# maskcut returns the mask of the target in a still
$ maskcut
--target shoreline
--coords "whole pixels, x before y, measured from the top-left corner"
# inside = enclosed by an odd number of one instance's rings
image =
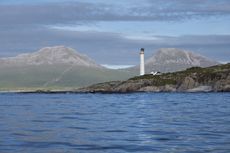
[[[167,93],[193,93],[200,92],[204,93],[219,92],[230,92],[230,64],[223,65],[219,65],[206,68],[194,67],[181,71],[169,73],[164,73],[160,75],[154,75],[148,74],[131,78],[125,81],[114,81],[95,84],[87,87],[80,87],[72,88],[68,87],[62,88],[57,87],[55,88],[23,88],[23,87],[16,89],[10,90],[12,89],[2,89],[1,93],[45,93],[49,94],[68,93],[97,93],[110,94],[119,93],[117,94],[126,93],[146,93],[144,92],[153,93],[158,93],[162,92]]]
[[[141,93],[139,94],[151,93],[155,94],[156,93],[229,93],[229,91],[135,91],[121,92],[105,91],[74,91],[68,90],[64,91],[17,91],[11,90],[13,91],[0,91],[0,94],[32,94],[134,94]]]

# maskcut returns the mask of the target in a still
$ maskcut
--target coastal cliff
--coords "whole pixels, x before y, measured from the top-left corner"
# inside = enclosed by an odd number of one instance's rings
[[[229,64],[219,65],[206,68],[194,67],[188,69],[184,71],[175,72],[171,73],[165,73],[158,75],[147,74],[143,76],[138,76],[125,81],[116,81],[97,84],[87,87],[78,89],[77,92],[88,92],[95,93],[93,92],[110,93],[117,93],[140,92],[230,92],[230,62]]]

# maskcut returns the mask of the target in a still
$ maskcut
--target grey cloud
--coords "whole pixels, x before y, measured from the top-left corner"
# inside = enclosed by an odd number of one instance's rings
[[[160,12],[176,13],[184,13],[184,15],[194,14],[195,15],[205,15],[207,12],[207,15],[213,15],[228,14],[229,16],[230,10],[230,4],[229,0],[217,0],[219,1],[213,0],[185,0],[167,0],[161,1],[163,0],[157,0],[155,1],[149,0],[150,6],[150,8],[155,10],[155,12],[161,11]]]
[[[53,3],[46,4],[28,5],[0,5],[0,15],[1,25],[11,25],[15,24],[19,25],[26,24],[43,24],[45,25],[50,24],[67,23],[71,23],[78,22],[80,19],[81,21],[88,20],[94,20],[99,18],[100,17],[99,13],[101,12],[105,12],[106,11],[102,11],[103,7],[96,7],[92,4],[86,3],[82,3],[78,2],[80,3],[57,3],[59,4]]]
[[[143,47],[146,48],[146,56],[148,57],[152,55],[158,48],[173,47],[187,49],[221,61],[229,61],[230,53],[230,35],[220,35],[198,36],[185,36],[177,37],[155,36],[159,39],[153,40],[140,40],[130,39],[126,38],[121,35],[115,33],[95,32],[66,31],[60,30],[49,29],[41,27],[31,28],[25,27],[21,27],[22,30],[0,31],[0,39],[1,45],[0,52],[0,56],[14,56],[20,53],[27,52],[32,52],[46,46],[65,45],[74,48],[80,52],[88,55],[94,59],[98,62],[104,64],[137,64],[139,60],[138,56],[139,48]]]
[[[24,4],[12,5],[0,5],[0,25],[16,25],[31,24],[35,25],[40,24],[45,25],[60,24],[65,24],[86,22],[105,21],[176,21],[185,19],[190,18],[194,18],[206,16],[211,17],[221,15],[230,15],[230,2],[227,0],[221,0],[217,1],[211,0],[205,0],[201,1],[195,0],[157,0],[151,1],[143,0],[142,3],[135,1],[127,0],[125,4],[120,3],[115,5],[114,3],[101,3],[79,2],[75,1],[69,2],[55,3],[33,4],[22,5]],[[129,5],[127,5],[129,1]]]
[[[187,35],[178,37],[162,36],[158,36],[159,40],[158,42],[159,44],[162,43],[164,44],[168,42],[168,45],[172,44],[173,45],[230,45],[230,36],[228,35]]]

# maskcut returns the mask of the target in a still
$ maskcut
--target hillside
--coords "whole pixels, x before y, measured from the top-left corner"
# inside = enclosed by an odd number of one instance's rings
[[[127,79],[132,76],[134,76],[129,73],[118,70],[113,70],[107,69],[101,66],[85,55],[83,55],[70,48],[62,46],[57,46],[53,47],[47,47],[33,53],[23,54],[19,55],[15,57],[5,58],[0,59],[0,91],[19,90],[34,90],[41,89],[62,90],[75,88],[79,87],[86,86],[97,83],[102,82],[114,80],[123,80]]]
[[[173,72],[187,69],[188,68],[197,66],[200,67],[206,67],[213,66],[219,64],[219,63],[215,61],[201,55],[196,54],[185,50],[174,48],[161,48],[151,57],[147,59],[146,60],[145,65],[146,73],[149,74],[153,71],[166,72]],[[130,69],[130,71],[136,71],[136,74],[138,74],[139,66],[137,66],[135,67]]]
[[[116,92],[120,93],[135,92],[224,92],[230,92],[230,64],[224,64],[226,65],[221,65],[205,68],[196,67],[190,68],[186,70],[172,73],[166,73],[159,75],[147,75],[135,77],[130,79],[126,81],[117,81],[102,83],[79,89],[78,92],[101,92],[105,93]]]

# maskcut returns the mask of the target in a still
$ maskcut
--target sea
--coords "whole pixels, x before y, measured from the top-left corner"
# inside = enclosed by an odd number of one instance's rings
[[[230,93],[143,93],[121,94],[30,94],[8,93],[0,93],[0,153],[127,153],[131,152],[142,153],[218,153],[230,153]]]

